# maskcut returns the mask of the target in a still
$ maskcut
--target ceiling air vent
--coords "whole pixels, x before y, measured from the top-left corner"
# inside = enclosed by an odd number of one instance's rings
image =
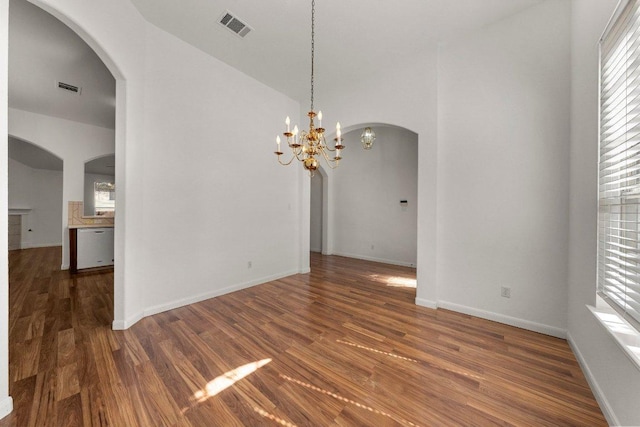
[[[237,35],[243,38],[253,29],[250,27],[228,10],[224,12],[218,22],[227,28]]]
[[[82,88],[77,86],[76,86],[66,83],[58,81],[57,83],[56,81],[56,86],[61,89],[80,95]]]

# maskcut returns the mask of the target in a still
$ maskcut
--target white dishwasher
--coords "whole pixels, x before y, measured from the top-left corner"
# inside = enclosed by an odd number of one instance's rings
[[[77,232],[77,268],[79,269],[114,265],[114,228],[80,228]]]

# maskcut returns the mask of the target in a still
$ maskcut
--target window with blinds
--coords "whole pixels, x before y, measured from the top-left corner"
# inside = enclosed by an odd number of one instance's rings
[[[640,322],[640,6],[638,0],[631,0],[600,42],[601,75],[600,86],[600,138],[599,161],[598,273],[598,291],[629,319]]]

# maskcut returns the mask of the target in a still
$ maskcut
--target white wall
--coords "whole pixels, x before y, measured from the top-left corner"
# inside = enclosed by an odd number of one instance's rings
[[[282,117],[289,111],[300,111],[297,103],[172,36],[149,26],[146,65],[145,94],[145,131],[143,191],[144,195],[144,241],[138,242],[138,249],[144,251],[143,264],[146,268],[143,284],[148,295],[146,313],[153,312],[297,272],[299,230],[296,225],[299,216],[298,195],[295,187],[298,171],[296,166],[285,168],[279,165],[268,142],[281,130]],[[177,173],[167,173],[167,165]]]
[[[10,108],[9,113],[9,134],[38,146],[50,152],[63,160],[63,184],[61,203],[62,214],[60,226],[58,230],[62,244],[62,269],[69,268],[68,230],[68,201],[83,201],[84,193],[84,165],[86,161],[105,155],[114,153],[114,130]]]
[[[8,331],[9,331],[8,318],[8,263],[3,261],[0,265],[0,419],[12,411],[13,406],[12,399],[9,394]],[[7,91],[8,87],[8,16],[9,0],[0,0],[0,134],[3,139],[8,133],[7,113],[8,95]],[[8,212],[8,186],[7,182],[8,172],[8,150],[3,148],[0,152],[0,212]],[[8,260],[8,240],[3,237],[0,241],[0,260]],[[4,213],[0,218],[0,230],[8,230],[8,217]]]
[[[416,134],[408,130],[395,127],[381,126],[373,128],[377,136],[372,149],[364,150],[360,141],[362,127],[344,134],[345,154],[341,166],[333,171],[334,195],[332,209],[336,219],[333,231],[333,254],[401,265],[416,266],[417,228],[418,138]],[[400,200],[407,200],[407,206],[400,205]]]
[[[438,199],[438,305],[522,326],[553,335],[564,336],[566,329],[567,280],[569,123],[570,117],[570,2],[553,0],[542,3],[475,33],[441,47],[439,80]],[[501,298],[502,286],[511,287],[511,299]]]
[[[322,174],[318,172],[310,179],[310,250],[316,252],[322,252],[322,236],[323,230],[322,226],[323,200],[323,179]]]
[[[569,339],[576,353],[586,367],[586,372],[602,408],[611,425],[640,425],[640,371],[633,365],[591,313],[585,305],[595,305],[596,276],[597,220],[598,87],[598,41],[617,4],[617,0],[573,0],[572,5],[572,111],[571,144],[569,274],[569,292],[568,319]]]
[[[62,171],[35,169],[9,158],[9,183],[8,198],[9,208],[28,208],[32,211],[23,216],[22,231],[22,248],[53,246],[61,245],[62,241],[61,225],[62,221],[63,175]]]
[[[111,175],[103,175],[99,174],[85,173],[84,176],[84,195],[83,199],[84,203],[84,209],[85,215],[90,216],[95,215],[95,201],[94,186],[95,182],[115,182],[115,176]]]

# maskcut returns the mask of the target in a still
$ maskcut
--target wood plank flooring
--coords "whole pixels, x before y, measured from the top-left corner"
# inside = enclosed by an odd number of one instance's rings
[[[14,399],[14,412],[0,422],[0,426],[469,426],[500,425],[529,426],[605,426],[605,420],[566,341],[443,310],[432,310],[415,306],[415,270],[345,258],[312,255],[312,273],[290,277],[146,318],[126,331],[111,331],[113,305],[113,272],[86,273],[75,276],[59,271],[59,248],[42,248],[10,252],[10,392]]]

